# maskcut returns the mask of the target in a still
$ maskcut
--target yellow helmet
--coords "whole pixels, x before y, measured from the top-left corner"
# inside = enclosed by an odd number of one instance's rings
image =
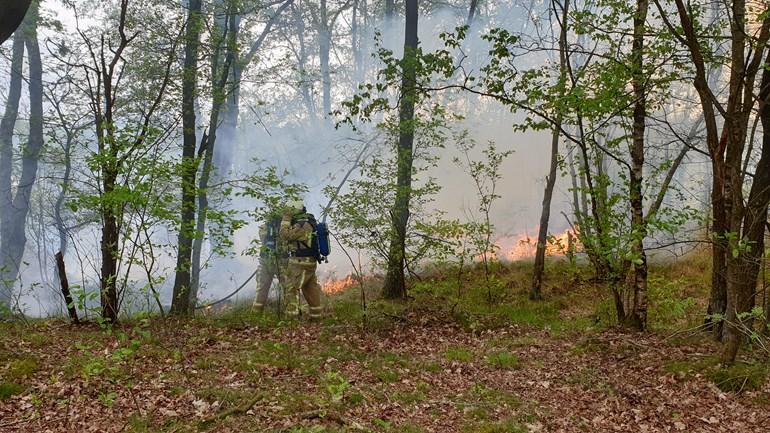
[[[304,204],[302,200],[300,199],[292,199],[287,203],[287,207],[295,210],[300,211],[304,208]]]

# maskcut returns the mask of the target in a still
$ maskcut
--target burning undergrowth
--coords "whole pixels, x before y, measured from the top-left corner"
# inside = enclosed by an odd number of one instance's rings
[[[526,233],[500,237],[495,242],[495,247],[490,259],[494,261],[508,262],[526,261],[534,258],[537,246],[537,238]],[[573,257],[582,250],[576,230],[568,229],[560,233],[548,236],[545,254],[549,257],[556,257],[560,256]],[[343,278],[336,277],[336,270],[332,270],[327,277],[322,279],[322,291],[327,295],[333,295],[341,293],[352,287],[356,287],[371,281],[376,277],[370,275],[357,276],[354,272],[347,273]],[[475,263],[483,260],[483,255],[474,256]]]

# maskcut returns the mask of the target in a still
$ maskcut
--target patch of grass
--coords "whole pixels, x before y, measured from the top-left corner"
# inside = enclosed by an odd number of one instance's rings
[[[567,376],[565,382],[572,385],[577,385],[586,389],[593,389],[603,392],[608,397],[612,397],[617,395],[617,390],[611,383],[603,379],[603,375],[599,373],[596,369],[588,367],[590,368],[584,368]]]
[[[521,400],[516,396],[508,392],[493,388],[491,388],[479,383],[472,386],[463,394],[472,402],[479,403],[492,407],[502,406],[507,409],[521,407]]]
[[[678,379],[688,380],[698,375],[702,376],[713,382],[717,387],[726,392],[737,392],[759,390],[765,384],[770,373],[770,365],[762,362],[739,362],[729,367],[721,367],[719,358],[714,355],[692,360],[687,359],[674,361],[666,365],[664,369],[669,373],[674,374]]]
[[[448,361],[468,362],[472,361],[473,357],[473,353],[467,348],[463,347],[449,347],[444,353],[444,358]]]
[[[463,431],[477,433],[527,433],[528,429],[517,421],[511,418],[498,421],[487,421],[476,423],[467,426]]]
[[[694,359],[686,359],[673,361],[667,364],[664,368],[665,371],[674,375],[680,379],[692,379],[695,375],[704,373],[708,370],[712,370],[718,368],[719,364],[719,359],[715,355],[702,358]]]
[[[125,430],[126,432],[131,433],[154,433],[158,431],[154,426],[153,420],[151,418],[134,413],[129,416]]]
[[[528,325],[538,327],[544,327],[548,326],[554,328],[560,326],[559,306],[557,302],[553,301],[526,301],[513,304],[506,304],[500,305],[497,309],[499,314],[505,317],[509,322]]]
[[[422,433],[424,430],[419,426],[415,424],[409,423],[404,423],[406,424],[401,424],[399,427],[400,431],[404,433]]]
[[[509,370],[518,368],[520,364],[519,358],[514,354],[510,352],[506,351],[499,351],[487,355],[487,360],[488,364],[495,368],[502,369],[507,369]]]
[[[685,278],[670,278],[663,275],[652,275],[649,279],[649,296],[651,300],[648,316],[648,322],[650,326],[658,329],[687,328],[697,324],[692,320],[702,321],[701,307],[688,288],[693,282]]]
[[[23,393],[25,388],[21,385],[16,383],[4,382],[0,382],[0,400],[5,400],[15,395]]]
[[[29,342],[33,347],[40,348],[44,347],[50,344],[51,340],[49,336],[45,334],[39,333],[31,333],[31,334],[24,336],[24,340]]]
[[[387,383],[391,383],[399,381],[401,378],[400,372],[392,370],[386,368],[382,369],[375,370],[375,376],[381,381]]]
[[[576,355],[581,355],[585,354],[594,353],[605,352],[609,350],[607,343],[597,339],[591,338],[580,340],[577,344],[576,344],[570,348],[570,352]]]
[[[39,367],[37,361],[32,358],[13,359],[9,364],[4,374],[5,378],[11,380],[18,380],[28,378],[38,371]]]
[[[328,332],[324,330],[319,338],[319,343],[310,348],[311,354],[319,365],[323,364],[326,360],[332,358],[338,361],[344,361],[363,360],[366,354],[348,344],[343,340],[334,338],[340,334]]]
[[[578,385],[587,388],[591,388],[597,382],[598,378],[598,373],[595,369],[588,367],[590,368],[584,368],[572,373],[566,377],[565,382],[572,385]]]
[[[377,354],[373,359],[369,360],[368,367],[380,381],[387,383],[392,383],[400,380],[403,372],[407,369],[413,368],[411,361],[403,356],[398,354],[385,352]]]
[[[765,383],[770,372],[770,366],[763,363],[757,363],[753,364],[740,362],[729,367],[716,369],[708,374],[709,379],[714,382],[717,387],[726,392],[734,392],[753,391],[761,389]]]
[[[200,398],[208,402],[213,402],[218,401],[222,404],[222,408],[227,408],[239,405],[253,398],[254,397],[254,393],[248,390],[228,387],[205,387],[197,392],[196,395]]]
[[[258,348],[244,351],[237,356],[238,361],[233,364],[233,368],[237,371],[252,371],[264,365],[280,368],[289,369],[300,369],[304,364],[311,365],[303,356],[299,349],[289,344],[270,341],[262,341]]]
[[[194,363],[194,368],[198,370],[208,371],[213,370],[219,370],[222,366],[222,360],[217,357],[213,356],[203,356],[196,359]]]
[[[360,322],[363,318],[363,310],[359,301],[338,299],[333,305],[333,314],[327,316],[323,318],[323,322],[328,325],[334,325],[340,323],[345,323],[347,324]]]
[[[357,406],[363,404],[366,400],[366,399],[363,394],[356,392],[349,394],[345,397],[345,402],[352,406]]]
[[[393,394],[392,398],[397,401],[407,404],[413,404],[422,402],[426,400],[426,395],[419,391],[415,390],[413,391],[398,391]]]
[[[261,313],[256,312],[252,308],[251,302],[247,301],[243,301],[223,308],[222,310],[209,314],[201,316],[197,316],[195,320],[204,325],[208,325],[221,328],[242,329],[258,326],[267,326],[275,328],[290,325],[291,321],[280,320],[278,316],[273,310],[268,308],[265,312]]]
[[[433,361],[427,361],[420,364],[420,368],[426,372],[435,373],[442,372],[443,368],[439,362]]]

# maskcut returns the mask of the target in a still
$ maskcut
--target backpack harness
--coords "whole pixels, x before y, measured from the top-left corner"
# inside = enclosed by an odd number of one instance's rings
[[[318,263],[328,262],[328,256],[330,253],[330,247],[328,227],[325,222],[318,223],[313,215],[309,213],[302,213],[292,217],[291,225],[306,223],[310,224],[312,228],[311,240],[309,245],[304,241],[300,240],[296,241],[296,251],[292,253],[293,257],[314,257]]]

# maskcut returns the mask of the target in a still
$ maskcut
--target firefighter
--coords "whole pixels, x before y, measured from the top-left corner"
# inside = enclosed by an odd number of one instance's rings
[[[260,265],[257,278],[257,293],[253,305],[254,310],[261,313],[263,310],[268,298],[270,288],[275,277],[281,282],[281,272],[286,269],[286,263],[287,255],[285,249],[280,247],[278,240],[278,233],[280,229],[281,216],[278,214],[272,214],[267,217],[265,222],[260,228],[259,234],[261,242],[260,261]]]
[[[300,290],[304,296],[309,306],[309,319],[318,320],[321,316],[321,289],[316,276],[316,266],[319,259],[318,244],[316,230],[316,221],[312,214],[307,213],[302,201],[298,200],[290,203],[281,220],[279,236],[281,244],[285,245],[288,255],[288,262],[282,283],[286,295],[287,309],[287,314],[298,316],[300,311]]]

